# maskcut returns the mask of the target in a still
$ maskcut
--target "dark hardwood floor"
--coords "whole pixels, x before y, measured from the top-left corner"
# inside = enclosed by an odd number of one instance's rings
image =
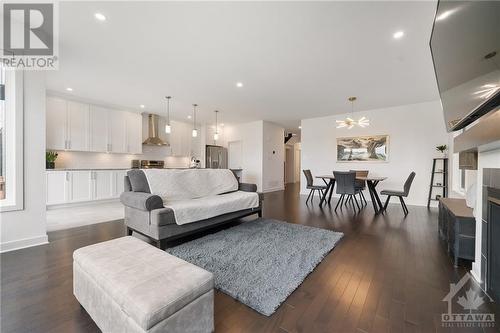
[[[357,215],[346,209],[336,214],[331,207],[318,208],[318,198],[307,207],[304,197],[298,196],[298,185],[291,185],[283,192],[265,194],[264,217],[343,232],[346,236],[290,296],[271,317],[263,316],[221,292],[215,294],[215,318],[216,332],[456,332],[495,331],[491,329],[441,329],[441,313],[446,312],[446,303],[441,300],[449,292],[449,283],[458,281],[467,270],[463,268],[454,269],[452,264],[437,236],[437,210],[423,207],[409,206],[410,214],[405,217],[399,204],[390,205],[386,214],[375,216],[370,205]],[[72,293],[72,253],[76,248],[126,235],[123,222],[117,221],[49,233],[50,244],[12,252],[1,255],[1,332],[98,332],[99,330],[85,311],[80,308]]]

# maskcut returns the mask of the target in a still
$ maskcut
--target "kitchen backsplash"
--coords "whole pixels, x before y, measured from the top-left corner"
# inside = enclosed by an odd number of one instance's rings
[[[131,161],[135,159],[144,160],[164,160],[166,167],[189,167],[190,157],[175,157],[169,156],[165,157],[164,148],[160,147],[144,147],[144,153],[139,155],[125,154],[92,153],[86,152],[78,152],[58,151],[59,155],[56,161],[56,168],[79,168],[88,169],[111,168],[131,168]]]

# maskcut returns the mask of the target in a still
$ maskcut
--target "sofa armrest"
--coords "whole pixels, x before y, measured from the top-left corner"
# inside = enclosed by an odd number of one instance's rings
[[[256,184],[244,183],[239,183],[239,189],[240,191],[251,192],[257,192],[257,186]]]
[[[159,196],[148,193],[142,192],[125,192],[120,195],[120,201],[126,206],[144,211],[149,211],[160,208],[163,208],[163,200]]]
[[[165,207],[166,208],[156,209],[151,211],[150,219],[150,223],[151,225],[164,226],[172,224],[176,224],[175,216],[174,212],[171,208]]]

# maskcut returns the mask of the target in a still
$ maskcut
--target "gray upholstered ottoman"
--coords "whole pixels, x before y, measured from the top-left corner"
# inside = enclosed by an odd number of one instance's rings
[[[140,240],[130,236],[112,240],[78,249],[73,253],[73,279],[74,295],[103,332],[212,332],[214,328],[213,314],[214,282],[212,273],[166,253]]]

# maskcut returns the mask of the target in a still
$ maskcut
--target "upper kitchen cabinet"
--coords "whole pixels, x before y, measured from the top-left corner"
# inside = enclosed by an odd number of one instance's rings
[[[128,153],[135,154],[142,154],[142,115],[140,114],[126,112],[126,124],[127,142],[126,149]]]
[[[58,150],[99,152],[142,154],[142,119],[140,114],[116,110],[94,105],[66,100],[58,97],[47,96],[47,149]]]
[[[109,147],[108,143],[109,124],[108,109],[102,107],[91,105],[90,108],[90,151],[97,152],[108,152]]]
[[[89,151],[89,106],[90,105],[71,101],[68,101],[67,106],[68,146],[67,150],[78,151]]]
[[[89,147],[89,105],[70,101],[55,97],[47,97],[47,149],[60,150],[87,151]]]
[[[60,150],[67,149],[67,101],[63,99],[55,97],[47,96],[46,113],[46,143],[47,149]]]
[[[127,153],[127,134],[126,136],[127,128],[127,120],[125,112],[114,110],[109,110],[108,113],[109,130],[108,135],[108,151],[114,153]]]

